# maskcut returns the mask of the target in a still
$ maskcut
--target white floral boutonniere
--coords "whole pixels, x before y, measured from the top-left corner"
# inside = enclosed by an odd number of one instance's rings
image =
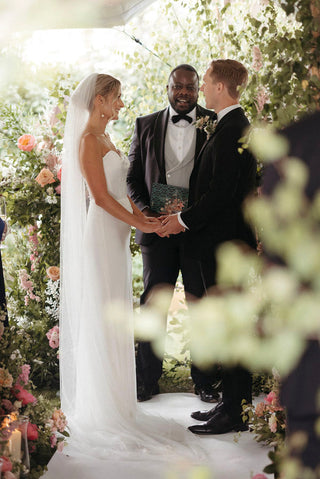
[[[207,135],[207,139],[208,141],[213,134],[216,128],[217,124],[217,120],[213,120],[208,116],[198,118],[195,122],[196,129],[197,128],[202,129]]]

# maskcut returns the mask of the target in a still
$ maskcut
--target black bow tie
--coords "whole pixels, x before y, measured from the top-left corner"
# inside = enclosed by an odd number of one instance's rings
[[[180,121],[181,120],[185,120],[190,123],[193,121],[191,117],[187,115],[181,114],[176,114],[178,115],[173,115],[171,119],[174,124]]]

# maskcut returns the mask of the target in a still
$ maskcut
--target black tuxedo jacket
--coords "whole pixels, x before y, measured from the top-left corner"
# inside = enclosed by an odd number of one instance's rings
[[[129,153],[130,165],[127,178],[128,194],[141,211],[144,207],[150,206],[151,187],[154,182],[166,184],[165,160],[164,155],[165,138],[169,115],[169,107],[165,109],[142,117],[137,118],[133,137]],[[152,234],[147,234],[137,230],[136,233],[136,243],[144,245],[149,244],[158,235]],[[195,159],[197,157],[202,147],[206,140],[206,134],[202,129],[197,129]],[[196,117],[209,116],[214,119],[216,115],[215,113],[202,107],[197,104],[196,111]]]
[[[244,220],[242,209],[243,201],[248,194],[254,189],[256,177],[256,162],[253,156],[245,149],[241,154],[238,150],[241,146],[239,140],[243,135],[249,123],[242,109],[238,108],[226,114],[219,122],[212,136],[204,145],[197,159],[190,181],[190,207],[181,214],[182,219],[189,229],[184,236],[187,254],[198,259],[208,259],[212,258],[217,245],[225,241],[234,240],[240,240],[255,248],[255,239],[252,232]]]

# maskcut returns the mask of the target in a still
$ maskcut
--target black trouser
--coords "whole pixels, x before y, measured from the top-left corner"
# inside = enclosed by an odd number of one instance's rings
[[[208,262],[205,263],[206,269],[205,274],[200,262],[194,259],[185,257],[182,234],[165,238],[157,238],[149,245],[141,247],[143,263],[144,292],[141,297],[141,305],[145,304],[151,299],[152,293],[161,287],[161,285],[172,290],[172,293],[180,270],[181,270],[186,297],[189,302],[197,298],[201,298],[205,292],[204,277],[204,273],[207,278],[207,285],[213,285],[215,281],[215,266],[213,262],[209,266]],[[139,342],[136,356],[137,378],[138,387],[141,384],[150,387],[156,385],[162,373],[162,358],[157,357],[152,350],[152,345],[148,342]],[[215,370],[203,371],[192,364],[191,369],[191,374],[194,384],[198,387],[203,387],[210,386],[217,381]]]
[[[320,437],[316,433],[316,425],[320,418],[319,394],[320,392],[320,346],[318,340],[311,340],[307,342],[305,351],[299,362],[292,372],[282,383],[280,398],[282,405],[286,407],[287,411],[287,432],[286,437],[290,448],[290,440],[294,433],[298,431],[305,433],[307,438],[307,442],[303,448],[290,451],[292,456],[300,459],[303,466],[311,468],[315,470],[320,467]]]
[[[252,374],[241,366],[229,368],[225,367],[222,368],[222,400],[224,404],[225,410],[227,413],[233,420],[241,422],[242,404],[243,399],[250,404],[252,403]]]

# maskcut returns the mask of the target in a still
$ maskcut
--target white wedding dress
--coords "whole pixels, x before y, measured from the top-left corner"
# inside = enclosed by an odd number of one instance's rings
[[[194,462],[204,460],[204,452],[198,445],[199,440],[181,426],[171,420],[144,414],[137,407],[136,394],[131,279],[131,258],[129,246],[130,226],[112,216],[96,204],[91,197],[84,234],[83,271],[83,294],[81,300],[81,312],[77,350],[76,387],[73,412],[67,418],[71,433],[68,442],[75,451],[99,458],[114,458],[142,460],[161,460],[189,458]],[[126,179],[129,162],[126,157],[110,150],[103,158],[104,169],[109,193],[128,210],[132,211],[126,190]]]

